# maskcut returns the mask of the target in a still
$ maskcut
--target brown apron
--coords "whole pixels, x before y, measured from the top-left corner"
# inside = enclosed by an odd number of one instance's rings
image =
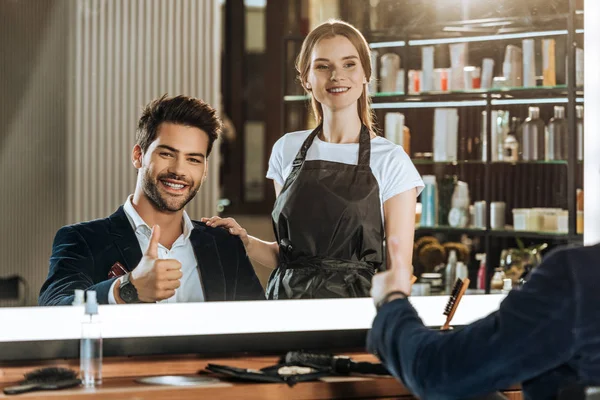
[[[270,277],[267,286],[267,299],[329,298],[368,297],[374,272],[384,269],[384,233],[378,184],[370,168],[371,141],[368,129],[364,125],[360,131],[358,164],[354,165],[320,160],[305,161],[306,155],[314,139],[322,131],[320,125],[308,136],[293,161],[292,169],[275,203],[272,217],[276,238],[279,245],[279,264]]]

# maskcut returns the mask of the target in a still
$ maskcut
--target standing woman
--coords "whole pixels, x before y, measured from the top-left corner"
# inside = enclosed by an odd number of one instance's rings
[[[407,154],[401,147],[376,134],[367,89],[371,74],[370,52],[366,40],[359,31],[350,24],[333,20],[316,27],[304,40],[296,67],[301,84],[310,95],[318,127],[312,131],[301,131],[286,134],[276,142],[271,155],[267,177],[273,179],[277,198],[271,215],[277,242],[266,242],[251,236],[233,219],[215,217],[203,220],[212,226],[222,226],[241,237],[252,260],[275,269],[269,279],[266,292],[269,299],[368,297],[373,274],[385,267],[384,237],[396,236],[401,238],[401,253],[406,263],[411,264],[414,234],[416,197],[423,188],[422,180]]]

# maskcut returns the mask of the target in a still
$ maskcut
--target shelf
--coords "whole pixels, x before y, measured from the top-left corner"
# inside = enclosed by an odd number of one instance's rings
[[[491,105],[527,104],[544,104],[568,103],[567,88],[564,84],[551,87],[527,87],[480,89],[465,91],[427,92],[416,94],[405,94],[401,92],[379,92],[372,95],[372,108],[377,109],[410,108],[455,107],[485,106],[487,97],[491,97]],[[310,100],[310,95],[286,95],[283,102],[304,102]],[[577,88],[577,96],[583,96],[583,88]],[[583,102],[583,98],[579,97],[576,102]]]
[[[417,225],[415,230],[422,233],[424,232],[439,233],[458,233],[458,234],[462,233],[476,235],[486,235],[486,229],[474,228],[462,228],[447,226],[436,226],[432,227],[424,226],[424,227]]]
[[[448,161],[436,161],[424,159],[412,159],[413,165],[482,165],[486,162],[479,160],[470,160]]]
[[[484,236],[489,235],[490,237],[501,238],[511,238],[515,237],[527,239],[556,240],[560,240],[578,242],[582,242],[584,236],[580,235],[570,235],[566,233],[546,232],[523,231],[505,230],[489,230],[478,228],[458,228],[447,226],[423,227],[417,225],[415,231],[422,233],[431,233],[464,234],[479,236]]]
[[[516,162],[508,161],[492,161],[491,164],[494,165],[568,165],[568,161],[564,160],[553,160],[549,161],[543,160],[539,160],[537,161],[514,161]]]
[[[568,240],[570,237],[568,233],[550,232],[523,231],[508,230],[490,230],[489,232],[490,236],[499,238],[506,237],[515,237],[533,239],[543,239],[552,240],[559,239]]]

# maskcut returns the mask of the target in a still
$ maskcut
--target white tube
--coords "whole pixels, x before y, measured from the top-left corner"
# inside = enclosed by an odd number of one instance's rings
[[[422,47],[422,60],[421,91],[425,91],[425,92],[433,90],[433,82],[434,60],[434,46],[428,46],[426,47]]]
[[[534,39],[524,39],[522,42],[522,47],[523,55],[522,59],[523,65],[523,87],[536,87],[535,60],[535,43]]]

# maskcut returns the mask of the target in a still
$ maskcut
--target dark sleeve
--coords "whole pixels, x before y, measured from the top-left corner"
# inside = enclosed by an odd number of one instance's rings
[[[94,260],[87,243],[78,231],[69,225],[60,229],[55,236],[49,264],[49,271],[48,276],[40,291],[38,302],[41,306],[68,305],[73,302],[75,289],[92,290],[97,291],[97,299],[100,304],[108,304],[108,291],[116,277],[96,284],[93,283]]]
[[[263,288],[248,257],[244,246],[240,238],[236,236],[231,236],[236,250],[237,265],[236,284],[234,294],[234,300],[265,300],[266,298]]]
[[[530,279],[520,290],[513,290],[501,304],[498,311],[478,321],[452,332],[442,332],[426,328],[407,299],[399,299],[384,305],[376,317],[367,340],[368,350],[378,355],[393,375],[400,379],[419,398],[449,399],[481,395],[505,388],[538,376],[564,363],[573,353],[573,329],[575,325],[575,297],[573,281],[565,252],[560,252],[552,255],[535,270]]]

